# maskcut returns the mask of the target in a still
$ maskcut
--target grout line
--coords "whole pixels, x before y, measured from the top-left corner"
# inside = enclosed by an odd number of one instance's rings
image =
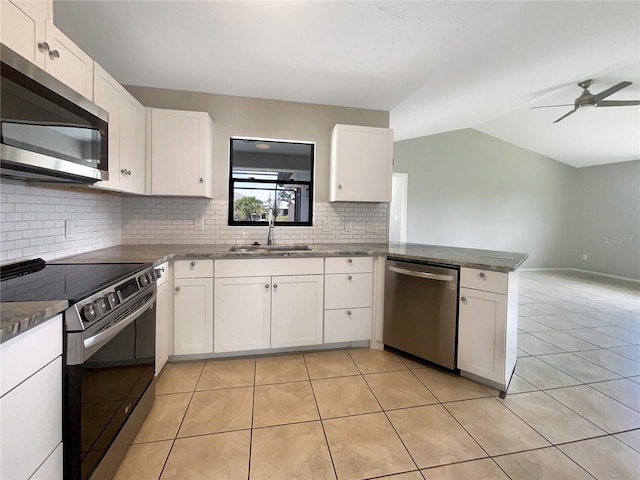
[[[250,480],[251,474],[252,447],[253,443],[254,418],[255,414],[255,402],[256,388],[257,366],[257,359],[254,355],[253,360],[254,373],[253,377],[252,394],[251,418],[250,429],[249,448],[248,457],[247,476],[247,480]]]

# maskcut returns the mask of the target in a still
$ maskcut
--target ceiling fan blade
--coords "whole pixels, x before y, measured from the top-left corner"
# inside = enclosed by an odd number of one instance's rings
[[[557,123],[570,115],[576,112],[578,110],[575,108],[571,111],[570,111],[564,115],[553,122],[554,124]]]
[[[630,101],[601,101],[596,104],[596,107],[606,107],[627,106],[635,106],[640,105],[640,100],[635,100],[637,101],[628,100]]]
[[[574,106],[573,102],[572,104],[561,104],[555,105],[537,106],[533,106],[529,108],[533,109],[540,108],[559,107],[570,106]]]
[[[612,87],[592,96],[590,100],[596,103],[605,98],[632,84],[632,83],[627,81],[623,81]]]

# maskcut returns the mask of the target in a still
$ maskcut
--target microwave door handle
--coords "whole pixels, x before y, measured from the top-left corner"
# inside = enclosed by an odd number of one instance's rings
[[[151,307],[156,300],[157,296],[157,292],[156,290],[147,302],[124,319],[119,322],[114,326],[102,332],[83,340],[84,349],[88,349],[99,344],[105,343],[114,337],[127,326],[134,321],[143,313]]]
[[[432,273],[409,270],[399,268],[391,266],[388,266],[388,269],[393,272],[398,274],[411,276],[420,278],[425,279],[441,281],[447,282],[452,281],[455,277],[448,275],[441,275]]]

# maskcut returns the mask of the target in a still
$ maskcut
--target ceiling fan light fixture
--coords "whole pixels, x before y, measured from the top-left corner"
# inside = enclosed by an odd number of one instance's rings
[[[262,150],[266,150],[271,148],[270,145],[269,145],[265,143],[258,143],[254,145],[259,149]]]

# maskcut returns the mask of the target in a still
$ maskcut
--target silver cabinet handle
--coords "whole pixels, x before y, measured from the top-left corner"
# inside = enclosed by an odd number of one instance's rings
[[[195,267],[196,266],[196,262],[194,261],[193,260],[190,264],[191,267]]]
[[[277,288],[278,286],[277,282],[276,284],[275,282],[273,285],[273,288]]]
[[[58,50],[51,50],[50,52],[49,50],[49,55],[52,60],[60,57]]]
[[[348,316],[351,316],[352,314],[353,313],[349,310],[346,312]]]
[[[347,278],[348,280],[352,280],[352,276],[350,275],[348,275]]]
[[[37,44],[38,49],[42,52],[43,51],[49,51],[50,47],[48,43],[46,42],[41,42]]]
[[[480,278],[485,278],[486,276],[484,272],[480,272],[479,275]]]
[[[269,284],[265,284],[265,289],[268,289],[269,288]]]
[[[180,290],[180,286],[176,286],[175,289],[176,292],[179,292]]]
[[[463,302],[466,302],[467,300],[465,296],[463,296],[459,299]]]
[[[353,263],[353,261],[350,257],[347,261],[349,262],[347,263],[351,263],[349,264]]]

